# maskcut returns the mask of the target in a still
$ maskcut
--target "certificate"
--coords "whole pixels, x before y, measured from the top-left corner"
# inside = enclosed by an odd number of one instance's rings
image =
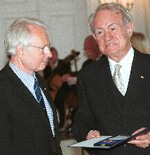
[[[144,128],[143,130],[133,135],[127,136],[122,135],[108,136],[102,136],[99,138],[94,138],[87,140],[77,143],[67,146],[70,147],[76,147],[91,148],[109,149],[120,146],[121,145],[127,144],[127,142],[131,141],[129,140],[133,140],[137,138],[135,137],[146,134],[150,131],[148,128]]]

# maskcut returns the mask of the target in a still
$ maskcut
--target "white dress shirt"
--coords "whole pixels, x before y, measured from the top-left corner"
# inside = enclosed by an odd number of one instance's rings
[[[109,58],[108,59],[109,63],[112,76],[113,76],[115,69],[115,67],[113,67],[117,64],[120,64],[122,66],[120,70],[123,81],[123,82],[125,89],[125,93],[127,90],[129,81],[131,69],[134,55],[134,51],[132,47],[131,47],[129,51],[126,55],[119,63],[114,61]]]

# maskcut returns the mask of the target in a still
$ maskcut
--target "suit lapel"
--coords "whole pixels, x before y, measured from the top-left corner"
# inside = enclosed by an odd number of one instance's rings
[[[52,98],[51,98],[49,89],[47,85],[45,85],[47,84],[43,82],[38,74],[36,74],[37,77],[41,88],[43,91],[43,92],[45,95],[49,103],[51,108],[52,108],[54,121],[53,120],[54,124],[54,129],[56,134],[56,129],[58,126],[57,120],[57,116],[56,107],[55,109],[54,104]]]
[[[140,94],[140,92],[143,86],[143,82],[145,75],[146,77],[145,73],[146,74],[144,70],[143,65],[144,60],[141,58],[143,58],[143,54],[139,53],[138,51],[134,49],[135,50],[134,55],[133,62],[132,64],[130,76],[127,90],[126,95],[126,100],[130,99],[128,100],[136,99],[133,97],[138,95],[136,94]],[[131,102],[126,102],[129,103]],[[125,105],[128,106],[130,105]],[[146,67],[145,65],[144,67]]]
[[[109,103],[112,103],[112,107],[116,107],[121,113],[122,111],[122,105],[121,103],[124,98],[124,96],[122,96],[122,95],[119,91],[114,83],[110,69],[110,66],[107,58],[106,56],[102,63],[102,72],[98,73],[104,76],[102,76],[102,79],[106,79],[104,80],[104,84],[103,88],[107,90],[104,91],[108,93],[104,93],[107,95],[107,99],[109,99]],[[121,102],[118,102],[119,101]]]
[[[10,68],[7,64],[6,69],[6,74],[10,74],[9,75],[8,77],[12,77],[9,79],[12,80],[11,84],[15,86],[14,87],[12,86],[14,89],[15,87],[14,91],[14,95],[18,96],[18,98],[19,98],[23,101],[22,103],[27,107],[28,113],[32,118],[32,115],[34,119],[34,116],[33,115],[40,118],[38,119],[42,122],[43,122],[44,125],[47,129],[48,127],[50,132],[51,130],[48,120],[45,115],[44,112],[43,112],[41,107],[34,97],[28,89],[17,76]],[[7,78],[7,75],[6,76]]]
[[[105,85],[108,85],[108,87],[106,87],[107,91],[109,92],[116,91],[117,94],[118,92],[118,96],[119,95],[123,96],[122,95],[117,88],[113,80],[111,72],[109,63],[107,58],[106,56],[102,64],[102,73],[99,74],[103,74],[104,77],[103,77],[105,80]],[[112,94],[111,92],[110,94]]]

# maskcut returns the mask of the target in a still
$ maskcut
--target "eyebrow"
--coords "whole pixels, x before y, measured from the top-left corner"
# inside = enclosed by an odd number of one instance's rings
[[[118,26],[118,24],[116,23],[110,23],[112,24],[108,25],[108,28],[114,25]],[[103,28],[96,28],[93,30],[103,30]]]
[[[114,25],[118,26],[118,24],[117,23],[113,23],[108,26],[109,27],[110,27]]]

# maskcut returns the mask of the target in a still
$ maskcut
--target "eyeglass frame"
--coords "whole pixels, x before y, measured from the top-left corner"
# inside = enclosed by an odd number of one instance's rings
[[[30,47],[32,47],[37,48],[42,50],[42,53],[44,53],[46,47],[48,47],[48,48],[50,51],[52,47],[51,43],[48,45],[46,45],[42,47],[30,45]]]

